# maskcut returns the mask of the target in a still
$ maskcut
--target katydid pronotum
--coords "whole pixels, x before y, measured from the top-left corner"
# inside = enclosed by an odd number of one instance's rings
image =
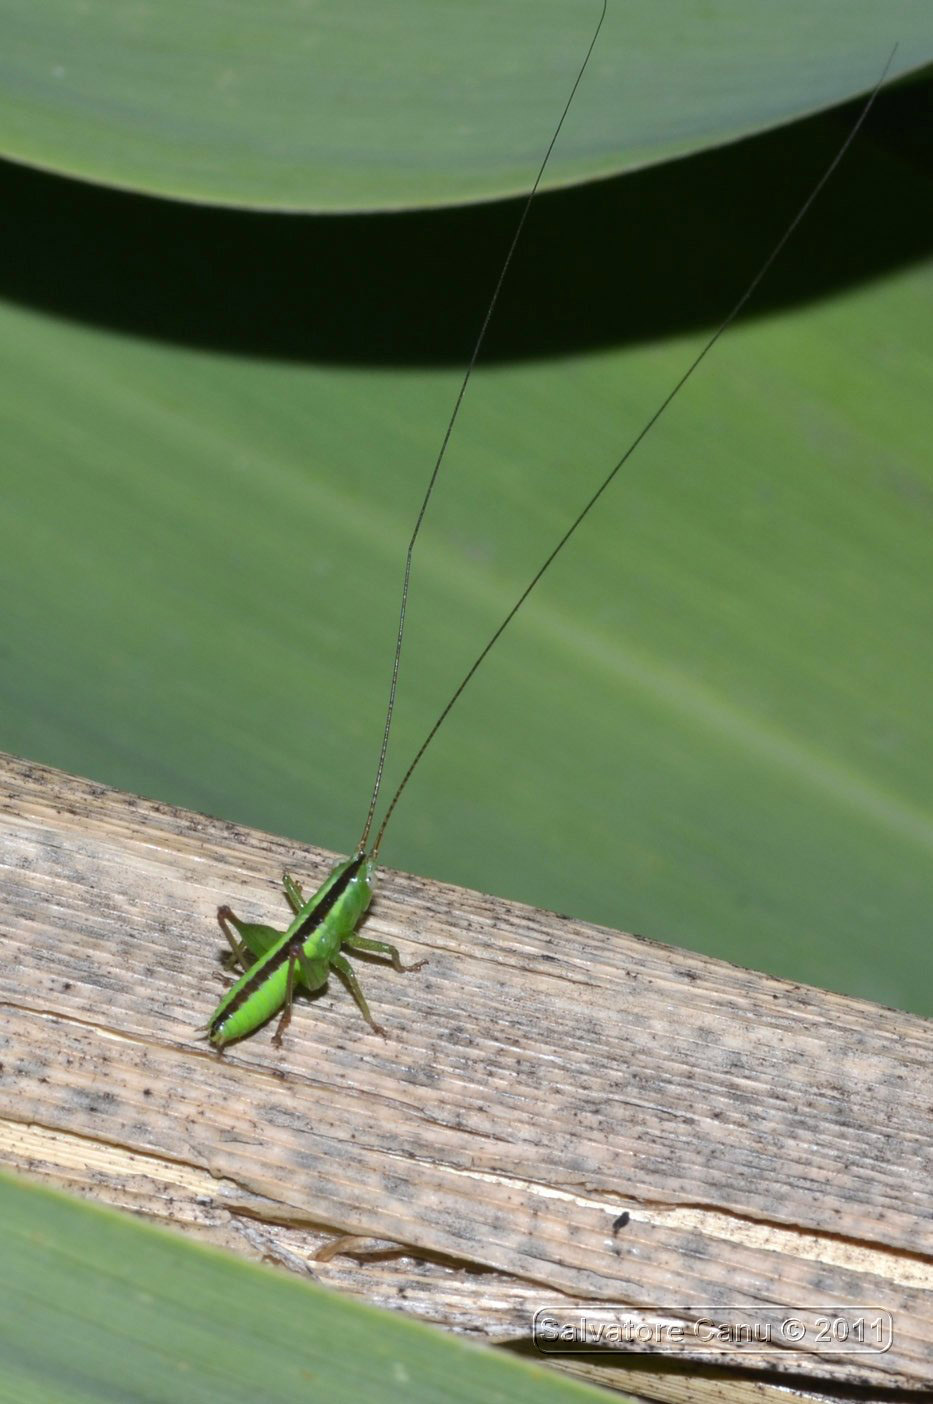
[[[403,775],[369,844],[381,788],[392,723],[406,617],[413,552],[467,387],[532,202],[599,35],[607,7],[604,0],[600,17],[534,182],[527,197],[473,349],[418,512],[406,553],[399,618],[386,714],[375,779],[363,831],[353,856],[337,864],[314,894],[306,900],[299,884],[286,874],[283,879],[284,894],[294,918],[285,931],[240,920],[227,905],[219,907],[218,920],[242,974],[222,997],[203,1031],[217,1050],[252,1033],[281,1010],[273,1042],[279,1045],[290,1018],[296,988],[314,991],[324,985],[333,969],[345,980],[366,1022],[378,1034],[386,1033],[375,1021],[344,951],[358,951],[387,956],[396,972],[418,970],[425,961],[405,966],[393,944],[360,935],[357,929],[372,900],[374,872],[387,825],[402,794],[430,743],[481,664],[567,542],[724,332],[744,308],[852,143],[888,73],[894,51],[844,142],[747,287],[570,524],[471,665],[434,722]]]

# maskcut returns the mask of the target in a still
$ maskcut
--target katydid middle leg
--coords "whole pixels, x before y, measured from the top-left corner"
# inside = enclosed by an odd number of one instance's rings
[[[328,963],[324,960],[309,959],[299,948],[290,955],[288,966],[285,1004],[273,1038],[273,1043],[277,1046],[281,1046],[282,1036],[290,1021],[296,981],[310,991],[318,989],[326,982],[328,975]]]

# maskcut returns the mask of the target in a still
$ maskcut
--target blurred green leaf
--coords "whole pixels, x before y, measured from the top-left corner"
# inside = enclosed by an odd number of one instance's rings
[[[599,14],[598,1],[522,0],[438,4],[433,0],[359,0],[351,6],[332,0],[226,0],[194,5],[185,0],[128,5],[121,0],[6,0],[0,72],[0,154],[31,165],[118,187],[201,202],[320,211],[427,206],[501,197],[528,187]],[[933,47],[933,13],[927,0],[781,0],[709,0],[701,6],[678,0],[613,3],[591,67],[547,176],[553,186],[616,172],[727,141],[831,105],[873,85],[895,40],[900,41],[894,74],[929,61]]]
[[[598,1404],[607,1394],[567,1380],[547,1369],[471,1344],[396,1314],[377,1310],[318,1287],[190,1243],[117,1214],[0,1176],[0,1214],[4,1269],[0,1279],[0,1398],[13,1404],[144,1404],[217,1404],[284,1404],[288,1401],[369,1404],[406,1398],[414,1404],[488,1400],[503,1404]]]

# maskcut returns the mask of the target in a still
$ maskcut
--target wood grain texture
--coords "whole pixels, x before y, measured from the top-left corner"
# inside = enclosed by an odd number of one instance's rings
[[[337,978],[318,999],[300,999],[281,1052],[266,1029],[218,1058],[192,1034],[219,998],[222,944],[214,912],[226,900],[243,918],[284,925],[283,868],[313,885],[333,856],[251,830],[146,801],[10,757],[0,760],[0,1009],[0,1156],[6,1164],[198,1232],[248,1255],[260,1255],[380,1303],[498,1341],[527,1342],[535,1309],[581,1302],[640,1304],[650,1318],[693,1306],[862,1304],[894,1313],[894,1344],[885,1354],[830,1354],[804,1346],[751,1357],[734,1346],[693,1366],[682,1351],[667,1374],[624,1360],[562,1362],[653,1399],[763,1399],[794,1375],[804,1397],[818,1397],[822,1386],[921,1389],[933,1386],[933,1025],[915,1016],[772,979],[687,952],[396,872],[382,871],[365,931],[431,963],[415,975],[398,975],[379,960],[356,959],[361,982],[388,1041],[371,1033]],[[354,1237],[326,1262],[314,1255],[341,1234]]]

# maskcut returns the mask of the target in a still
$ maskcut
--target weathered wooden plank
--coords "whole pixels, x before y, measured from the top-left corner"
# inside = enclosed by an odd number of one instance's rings
[[[802,1346],[755,1358],[724,1348],[715,1362],[868,1387],[933,1385],[933,1177],[929,1109],[933,1104],[933,1025],[914,1016],[762,976],[700,956],[414,877],[384,871],[366,930],[431,963],[410,977],[360,959],[361,980],[389,1040],[372,1035],[338,980],[319,999],[301,1001],[281,1052],[264,1031],[218,1058],[192,1036],[220,993],[219,901],[252,920],[282,920],[281,870],[317,882],[331,855],[8,758],[0,764],[0,892],[3,944],[0,1050],[0,1152],[5,1163],[203,1232],[244,1252],[268,1255],[374,1300],[498,1340],[528,1338],[533,1310],[564,1301],[639,1303],[650,1310],[741,1305],[864,1304],[894,1313],[894,1343],[885,1354],[828,1354]],[[703,1391],[711,1397],[760,1398],[766,1382],[726,1376]],[[324,1263],[313,1254],[340,1233],[365,1239]],[[679,1373],[652,1397],[679,1397]]]

